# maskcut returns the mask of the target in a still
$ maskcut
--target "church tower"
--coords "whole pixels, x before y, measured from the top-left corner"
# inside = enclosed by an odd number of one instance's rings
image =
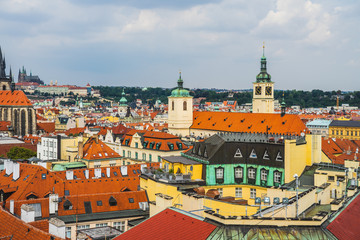
[[[122,96],[119,102],[118,113],[121,114],[125,115],[127,111],[128,107],[127,101],[124,89],[126,88],[123,88],[122,95]]]
[[[190,134],[190,127],[193,122],[193,97],[189,95],[189,91],[183,88],[183,81],[181,77],[181,73],[180,71],[178,82],[177,80],[178,86],[171,93],[171,94],[168,98],[168,128],[170,133],[180,136],[186,136]]]
[[[263,55],[261,59],[261,70],[259,74],[258,74],[256,78],[256,82],[253,83],[253,91],[252,112],[255,113],[274,113],[274,82],[271,81],[271,75],[267,73],[267,65],[266,67],[267,61],[264,52],[265,46],[263,46]]]

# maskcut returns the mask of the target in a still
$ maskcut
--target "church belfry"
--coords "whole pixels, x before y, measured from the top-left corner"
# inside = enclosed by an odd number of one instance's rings
[[[177,82],[178,86],[173,90],[172,90],[171,94],[168,98],[168,129],[171,134],[175,134],[179,136],[186,136],[190,134],[190,127],[193,121],[193,97],[189,95],[189,91],[183,88],[183,80],[181,76],[181,71],[179,74],[179,78]]]
[[[260,73],[256,76],[256,80],[253,84],[253,91],[252,112],[255,113],[274,113],[274,82],[271,81],[271,75],[267,73],[267,61],[265,55],[265,45],[263,45],[263,55],[261,59],[261,64]]]

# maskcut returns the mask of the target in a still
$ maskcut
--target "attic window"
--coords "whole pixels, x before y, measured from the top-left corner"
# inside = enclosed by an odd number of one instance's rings
[[[174,150],[174,144],[170,143],[168,143],[169,148],[170,150]]]
[[[109,199],[109,205],[112,206],[116,206],[117,205],[117,201],[116,200],[112,195]]]
[[[195,149],[196,145],[194,143],[192,151],[193,154],[197,153],[196,152],[196,147]]]
[[[115,176],[118,176],[117,172],[113,172],[114,177]]]
[[[160,146],[161,146],[161,142],[158,142],[156,145],[156,150],[159,150]]]
[[[201,152],[201,148],[199,147],[198,151],[198,155],[201,156],[202,155]]]
[[[65,196],[69,196],[70,195],[69,190],[65,190],[64,193]]]
[[[46,179],[46,174],[44,173],[42,173],[41,177],[42,175],[42,179]]]
[[[26,179],[30,176],[28,174],[23,180],[23,181],[28,180]]]
[[[143,143],[143,147],[146,148],[148,144],[148,141],[144,141]]]
[[[97,206],[102,206],[102,201],[97,201]]]
[[[268,153],[266,149],[263,156],[264,161],[265,160],[269,160],[270,159]]]
[[[279,151],[276,158],[276,161],[283,161],[283,159],[281,155],[280,151]]]
[[[125,141],[125,145],[129,145],[129,139],[126,139]]]
[[[134,203],[134,199],[133,198],[129,198],[129,203]]]
[[[136,170],[133,170],[133,173],[136,174]]]
[[[137,170],[137,173],[140,174],[141,174],[141,172],[138,168]]]
[[[73,206],[71,202],[67,199],[64,203],[64,205],[63,203],[64,210],[72,210],[73,208]]]
[[[206,148],[205,147],[204,153],[204,157],[207,158],[208,156]]]
[[[104,177],[105,177],[105,173],[101,173],[101,176]]]
[[[106,152],[103,154],[106,156],[108,156],[108,153]]]
[[[234,155],[235,158],[239,158],[243,157],[241,152],[239,147],[236,151],[236,153]]]
[[[252,158],[257,158],[257,156],[255,150],[253,149],[249,157]]]
[[[99,153],[99,156],[102,157],[102,155],[103,154]]]
[[[151,142],[149,146],[149,147],[151,150],[154,146],[155,142]]]
[[[177,145],[179,149],[182,149],[183,148],[182,143],[178,142],[177,141]]]

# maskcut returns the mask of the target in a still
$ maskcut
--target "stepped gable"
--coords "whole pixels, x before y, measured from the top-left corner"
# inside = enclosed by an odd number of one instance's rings
[[[30,224],[26,223],[20,219],[14,216],[6,211],[1,207],[0,208],[0,239],[22,240],[26,239],[27,240],[48,240],[52,239],[57,240],[61,240],[61,238],[56,237]]]
[[[299,135],[303,132],[307,133],[309,132],[305,125],[301,120],[298,115],[286,114],[282,117],[280,114],[264,113],[247,113],[225,112],[194,112],[193,119],[193,123],[190,129],[198,129],[228,132],[238,132],[259,133]]]
[[[23,91],[16,90],[14,91],[7,90],[3,90],[1,91],[0,92],[0,106],[32,106],[31,102],[30,101],[27,97]]]
[[[83,150],[83,159],[90,160],[94,160],[98,159],[99,160],[113,158],[118,158],[122,157],[103,142],[97,138],[95,137],[90,137],[84,145]]]

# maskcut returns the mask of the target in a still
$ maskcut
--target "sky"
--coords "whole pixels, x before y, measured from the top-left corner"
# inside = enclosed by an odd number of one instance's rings
[[[265,52],[268,62],[268,70],[275,84],[275,89],[321,90],[360,90],[359,78],[360,60],[360,1],[356,0],[181,0],[174,1],[164,0],[50,0],[0,0],[0,46],[6,57],[7,69],[11,66],[16,79],[19,68],[23,66],[34,75],[38,75],[47,85],[52,81],[63,84],[117,86],[161,87],[174,88],[181,70],[185,88],[205,88],[250,89],[259,71],[263,45],[265,41]]]

